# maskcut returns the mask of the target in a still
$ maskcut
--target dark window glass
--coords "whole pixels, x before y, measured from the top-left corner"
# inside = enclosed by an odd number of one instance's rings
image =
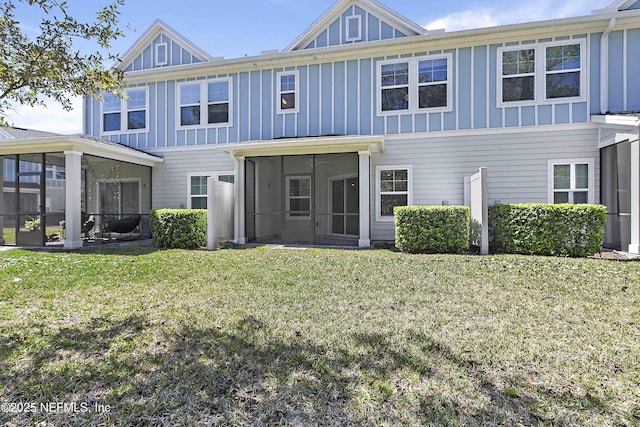
[[[381,216],[393,216],[393,208],[396,206],[406,206],[408,203],[408,195],[381,195]]]
[[[212,104],[208,106],[208,123],[210,124],[221,123],[225,123],[229,122],[229,103],[223,103],[221,104]]]
[[[408,88],[399,88],[395,89],[382,89],[382,111],[387,111],[408,110]]]
[[[568,72],[570,73],[549,74],[546,78],[546,95],[548,99],[570,97],[580,97],[580,72]]]
[[[146,115],[145,111],[134,111],[128,113],[128,129],[132,130],[139,129],[144,129],[146,126]]]
[[[192,197],[191,208],[194,209],[207,209],[207,198],[205,197]]]
[[[121,130],[121,113],[111,113],[109,114],[104,114],[104,119],[103,130],[106,132],[113,131],[117,131]]]
[[[200,106],[188,106],[186,107],[181,107],[180,111],[181,115],[181,120],[180,122],[182,126],[195,125],[200,125]]]
[[[287,93],[281,95],[281,109],[284,110],[290,109],[294,109],[296,108],[295,101],[295,93]]]
[[[419,108],[426,108],[447,107],[447,85],[445,84],[443,85],[435,85],[423,86],[419,88]]]
[[[524,77],[503,78],[503,102],[534,100],[535,85],[534,76],[528,76]]]

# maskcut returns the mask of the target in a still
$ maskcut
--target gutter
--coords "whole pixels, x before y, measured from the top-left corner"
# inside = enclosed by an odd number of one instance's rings
[[[609,83],[609,35],[615,26],[616,24],[616,18],[611,18],[608,26],[601,37],[601,47],[600,70],[600,111],[602,115],[606,115],[609,110],[608,85]]]

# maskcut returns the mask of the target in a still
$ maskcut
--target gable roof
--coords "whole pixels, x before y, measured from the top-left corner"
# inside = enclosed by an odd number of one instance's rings
[[[428,31],[421,26],[398,14],[376,0],[337,0],[334,4],[297,38],[288,46],[283,50],[286,52],[303,49],[328,26],[342,15],[347,8],[353,5],[358,6],[376,15],[385,20],[408,35],[419,35],[424,34]]]
[[[141,55],[144,51],[153,41],[157,37],[161,34],[165,34],[178,43],[192,55],[199,58],[203,62],[207,62],[211,59],[210,55],[196,45],[160,19],[156,19],[152,24],[121,57],[119,63],[114,65],[114,67],[124,71],[137,57]]]
[[[636,9],[640,8],[640,0],[616,0],[604,9],[594,10],[593,13],[596,14],[613,13],[632,9]]]

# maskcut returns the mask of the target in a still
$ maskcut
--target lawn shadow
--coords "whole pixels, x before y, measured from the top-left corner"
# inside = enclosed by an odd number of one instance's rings
[[[85,402],[111,406],[110,413],[0,414],[0,422],[34,425],[44,421],[59,425],[82,425],[90,423],[116,425],[368,425],[376,424],[469,425],[516,425],[571,424],[571,420],[547,420],[537,412],[541,390],[511,378],[515,392],[509,392],[488,373],[482,361],[470,360],[423,332],[393,333],[356,333],[347,337],[349,346],[329,346],[306,337],[303,331],[284,336],[269,320],[249,315],[230,327],[200,327],[188,321],[176,324],[148,320],[140,316],[132,315],[122,319],[104,317],[58,326],[48,334],[46,325],[34,325],[31,332],[4,337],[0,349],[0,400],[11,402]],[[405,377],[415,378],[412,385],[449,380],[442,372],[450,368],[457,370],[471,386],[478,390],[485,404],[471,408],[462,398],[464,390],[452,394],[436,391],[402,389],[401,384]],[[568,396],[545,393],[544,398],[560,408]],[[611,411],[603,401],[588,409],[609,415]]]

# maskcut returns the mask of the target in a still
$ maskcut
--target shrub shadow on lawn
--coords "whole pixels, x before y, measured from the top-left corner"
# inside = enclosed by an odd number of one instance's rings
[[[0,423],[26,425],[47,421],[56,425],[98,423],[113,425],[309,425],[382,424],[484,425],[568,423],[572,420],[546,420],[536,412],[540,402],[534,396],[542,394],[548,405],[584,404],[579,397],[566,394],[559,395],[513,380],[517,393],[508,393],[487,373],[481,362],[469,360],[424,333],[410,332],[405,336],[401,334],[361,333],[350,336],[349,348],[332,348],[305,338],[301,331],[289,339],[279,336],[268,321],[248,316],[228,330],[150,321],[140,316],[133,315],[123,319],[104,317],[62,326],[51,332],[46,325],[34,325],[26,332],[3,337],[0,352],[0,400],[12,402],[81,402],[111,406],[110,413],[0,414]],[[455,369],[466,383],[476,390],[484,404],[469,405],[464,389],[449,394],[427,386],[444,384],[449,378],[442,372]],[[604,402],[581,409],[608,416],[614,416]],[[405,341],[414,344],[410,350],[401,344]]]

